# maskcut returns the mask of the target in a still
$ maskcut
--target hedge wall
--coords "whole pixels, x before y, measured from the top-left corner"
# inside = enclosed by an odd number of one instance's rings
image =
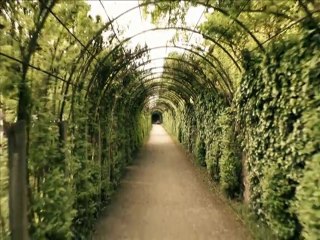
[[[249,205],[259,218],[267,223],[277,239],[297,239],[301,237],[307,239],[319,239],[320,207],[320,182],[319,178],[320,166],[320,114],[320,60],[319,56],[320,34],[318,30],[307,26],[307,30],[301,30],[299,38],[295,35],[289,36],[281,41],[273,42],[267,47],[267,54],[243,52],[243,67],[245,71],[236,94],[230,105],[222,97],[209,92],[201,92],[193,104],[181,105],[174,114],[170,112],[164,112],[164,122],[166,129],[178,139],[192,153],[199,164],[205,166],[213,180],[219,183],[221,187],[228,196],[233,197],[241,196],[244,189],[244,177],[241,170],[244,166],[248,172],[250,200]]]

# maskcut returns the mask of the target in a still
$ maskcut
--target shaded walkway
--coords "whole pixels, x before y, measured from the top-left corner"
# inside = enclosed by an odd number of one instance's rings
[[[99,240],[106,239],[115,240],[122,239],[147,240],[180,239],[184,240],[191,239],[199,240],[204,239],[216,240],[221,239],[249,239],[249,235],[230,208],[220,201],[218,197],[211,194],[207,187],[197,176],[192,164],[187,158],[185,154],[172,140],[161,125],[154,125],[148,142],[132,165],[128,168],[128,172],[122,181],[119,190],[114,196],[111,204],[107,208],[105,214],[97,224],[94,239]]]

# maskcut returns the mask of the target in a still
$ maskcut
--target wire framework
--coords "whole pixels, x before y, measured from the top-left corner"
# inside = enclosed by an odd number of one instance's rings
[[[116,20],[125,15],[138,8],[145,7],[149,5],[156,4],[155,2],[141,3],[137,6],[127,10],[117,16],[113,19],[110,19],[102,2],[99,0],[101,5],[102,6],[109,21],[96,34],[93,38],[86,43],[83,43],[66,25],[54,12],[53,10],[47,7],[45,3],[42,2],[43,4],[54,18],[66,31],[70,35],[79,43],[82,49],[82,55],[84,51],[89,54],[93,60],[95,60],[97,65],[95,68],[96,73],[100,69],[107,66],[104,63],[106,59],[112,55],[118,48],[122,48],[125,52],[123,45],[138,35],[146,34],[148,32],[173,29],[179,31],[188,31],[192,34],[200,34],[207,40],[212,41],[215,45],[219,47],[229,56],[233,63],[229,66],[220,66],[222,73],[217,72],[220,76],[222,81],[225,78],[222,76],[226,74],[228,69],[234,64],[239,70],[241,69],[239,65],[241,58],[236,59],[219,43],[221,36],[217,39],[214,39],[207,35],[196,30],[197,25],[192,29],[185,27],[174,27],[156,28],[145,30],[125,39],[121,40],[118,37],[113,25]],[[241,8],[235,17],[233,17],[225,10],[209,4],[206,2],[199,1],[194,3],[197,5],[203,6],[208,9],[213,9],[219,12],[231,20],[230,26],[235,23],[244,30],[257,44],[257,46],[249,51],[254,51],[258,49],[264,51],[263,45],[264,45],[273,39],[307,18],[308,16],[303,17],[291,23],[263,42],[259,42],[252,32],[240,21],[237,18],[245,9],[249,1]],[[105,57],[98,59],[98,55],[93,53],[88,48],[93,41],[106,29],[110,26],[119,44],[114,47],[111,51],[107,53]],[[66,90],[70,84],[77,89],[84,90],[87,92],[87,97],[90,92],[90,86],[92,86],[93,82],[88,83],[88,89],[83,89],[83,82],[74,83],[71,78],[65,79],[49,71],[40,68],[28,63],[28,66],[37,71],[42,72],[62,82],[66,83]],[[106,76],[107,87],[114,77],[124,69],[127,64],[125,61],[114,62],[114,65],[121,67],[115,72],[111,72],[109,76]],[[204,57],[206,62],[214,69],[219,71],[214,62],[218,59],[212,55],[210,60],[208,52]],[[23,61],[4,53],[0,53],[4,57],[8,58],[23,65]],[[188,51],[198,57],[201,55],[197,52],[197,48],[193,48]],[[225,85],[229,87],[229,91],[231,94],[230,83],[226,82]],[[139,54],[133,54],[131,60],[134,61],[134,57]],[[147,61],[139,65],[142,66],[148,63]],[[100,96],[103,96],[106,91],[102,91]],[[152,48],[148,48],[146,52],[152,50]],[[188,40],[186,44],[190,44]],[[95,81],[94,77],[91,81]],[[227,32],[228,28],[224,31]],[[183,54],[185,54],[186,48]],[[148,69],[144,70],[148,72]]]

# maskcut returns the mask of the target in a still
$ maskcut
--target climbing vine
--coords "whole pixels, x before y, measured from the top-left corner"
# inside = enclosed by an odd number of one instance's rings
[[[166,23],[171,27],[185,23],[187,11],[194,6],[202,6],[205,21],[189,29],[181,27],[177,30],[186,34],[188,48],[179,48],[185,52],[171,52],[165,60],[161,77],[152,79],[152,70],[143,70],[148,50],[148,46],[131,48],[119,39],[110,22],[103,22],[100,16],[89,16],[89,7],[84,1],[64,2],[40,1],[6,1],[0,4],[0,81],[1,95],[0,104],[2,127],[1,133],[0,200],[1,239],[9,239],[8,180],[7,132],[18,122],[24,122],[26,137],[27,183],[29,233],[31,239],[88,239],[101,209],[107,204],[118,186],[123,172],[145,140],[151,127],[150,112],[156,110],[162,113],[165,128],[192,154],[199,165],[206,168],[210,176],[229,198],[244,199],[258,218],[268,225],[277,239],[319,239],[319,173],[320,135],[319,125],[320,99],[319,84],[320,70],[319,53],[320,47],[319,4],[315,1],[300,0],[276,1],[217,0],[201,1],[143,1],[145,13],[150,15],[153,22],[159,25]],[[199,46],[189,44],[193,33],[202,41]],[[174,46],[184,38],[177,35],[172,40]]]
[[[281,239],[297,239],[302,236],[306,239],[318,239],[319,205],[319,182],[315,172],[319,171],[317,162],[319,153],[319,82],[319,62],[318,58],[319,46],[319,20],[315,14],[313,18],[307,18],[280,37],[266,41],[264,53],[252,47],[252,43],[239,26],[232,24],[231,29],[225,31],[226,20],[221,13],[208,15],[207,21],[201,26],[201,30],[225,40],[224,44],[231,48],[233,52],[242,62],[242,74],[234,74],[233,83],[237,86],[229,99],[229,94],[223,86],[216,85],[215,90],[207,91],[208,84],[200,90],[197,97],[180,106],[176,111],[165,110],[164,121],[166,129],[178,139],[194,157],[199,164],[206,167],[213,181],[217,181],[228,197],[246,197],[253,212],[270,227],[275,237]],[[300,6],[312,13],[314,5],[301,2],[292,6],[288,1],[276,7],[274,11],[266,5],[263,11],[274,14],[272,18],[282,18],[283,24],[288,23],[290,18],[298,17],[296,13]],[[263,33],[255,35],[263,38],[263,34],[271,33],[278,27],[274,21],[267,30],[261,23],[261,19],[253,17],[252,13],[254,8],[260,4],[252,0],[252,4],[246,4],[238,18],[245,22],[249,19],[253,22],[246,24],[255,30],[260,29]],[[286,9],[291,15],[283,16],[280,9]],[[159,8],[153,11],[160,11],[164,15],[167,11]],[[227,68],[228,73],[234,73],[234,69]],[[233,14],[238,14],[231,3]],[[219,50],[214,48],[214,52],[220,56]],[[237,38],[237,45],[231,42]],[[226,58],[222,62],[230,62]],[[261,14],[262,19],[266,16]],[[207,74],[211,78],[211,73]],[[196,74],[192,77],[196,79]]]
[[[25,120],[27,124],[28,204],[29,233],[31,239],[88,239],[101,209],[107,204],[118,185],[126,166],[143,143],[147,136],[151,125],[147,112],[143,110],[143,102],[130,98],[130,93],[125,88],[125,84],[140,85],[137,81],[138,72],[133,62],[115,76],[116,66],[124,61],[126,57],[142,50],[140,47],[116,52],[109,54],[114,40],[114,35],[110,34],[110,27],[105,27],[100,17],[93,18],[89,14],[89,7],[84,1],[77,1],[73,5],[65,2],[59,3],[53,1],[36,3],[28,1],[5,3],[0,13],[1,34],[5,37],[0,41],[1,51],[0,59],[1,89],[1,109],[5,124],[9,125],[18,120]],[[8,172],[1,163],[1,213],[1,239],[10,239],[7,209],[8,205]],[[1,138],[1,149],[7,147],[6,140]],[[37,34],[30,38],[26,38],[27,31]],[[108,37],[103,38],[102,33],[108,33]],[[30,52],[24,52],[29,47]],[[137,104],[132,109],[132,103]]]

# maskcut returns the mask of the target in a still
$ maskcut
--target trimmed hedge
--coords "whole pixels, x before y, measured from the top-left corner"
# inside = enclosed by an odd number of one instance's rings
[[[291,35],[281,41],[273,42],[267,46],[267,54],[243,51],[243,67],[245,71],[230,106],[225,102],[224,97],[210,92],[202,91],[192,104],[185,104],[178,107],[175,113],[168,111],[164,113],[165,128],[179,139],[189,152],[193,153],[196,160],[199,164],[205,166],[213,180],[219,183],[224,192],[230,197],[241,196],[243,189],[243,180],[241,174],[242,166],[248,170],[250,201],[250,207],[261,221],[265,221],[278,239],[297,239],[302,236],[306,239],[319,239],[320,206],[319,177],[320,168],[319,164],[320,144],[320,89],[319,85],[320,73],[320,34],[317,29],[304,23],[307,30],[300,30],[299,35]],[[244,161],[245,167],[240,161]]]

